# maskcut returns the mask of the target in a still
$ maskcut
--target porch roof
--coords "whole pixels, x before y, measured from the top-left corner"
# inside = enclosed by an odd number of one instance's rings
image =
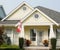
[[[5,26],[11,26],[16,24],[20,21],[18,20],[6,20],[4,21],[0,21],[0,26],[4,25]]]

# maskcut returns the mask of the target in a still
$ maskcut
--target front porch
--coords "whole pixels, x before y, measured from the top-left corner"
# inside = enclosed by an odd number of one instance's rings
[[[38,46],[38,47],[40,46],[40,47],[45,47],[45,45],[44,45],[44,40],[47,40],[47,43],[48,43],[47,47],[49,48],[51,45],[50,45],[50,40],[49,37],[52,35],[50,33],[52,33],[52,31],[51,30],[53,30],[53,27],[50,27],[50,26],[24,26],[24,38],[27,39],[31,41],[31,43],[30,46]],[[54,33],[54,35],[52,34],[53,36],[56,34]],[[51,28],[52,28],[52,29]],[[54,31],[53,32],[54,32]]]

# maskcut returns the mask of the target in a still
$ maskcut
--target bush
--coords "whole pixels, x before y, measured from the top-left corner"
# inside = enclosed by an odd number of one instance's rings
[[[56,40],[57,42],[56,38],[52,38],[51,40],[52,50],[56,50]]]
[[[0,50],[21,50],[18,48],[0,48]]]
[[[20,48],[16,45],[8,45],[5,43],[1,45],[0,48]]]
[[[31,42],[30,40],[26,40],[26,46],[30,46]]]
[[[5,43],[0,46],[0,50],[24,50],[24,48],[20,49],[17,45],[8,45]]]
[[[23,48],[24,42],[24,38],[19,38],[19,47],[22,48]]]
[[[0,47],[7,47],[9,46],[5,43],[3,43]]]
[[[45,39],[43,42],[44,46],[48,46],[49,43],[48,40]]]

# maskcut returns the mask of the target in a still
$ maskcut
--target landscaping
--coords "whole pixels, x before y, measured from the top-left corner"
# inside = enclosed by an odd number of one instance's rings
[[[4,43],[5,44],[0,45],[0,50],[19,50],[19,47],[16,45],[8,45]]]

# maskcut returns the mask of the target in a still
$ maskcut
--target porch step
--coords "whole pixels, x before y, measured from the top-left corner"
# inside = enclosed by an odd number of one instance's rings
[[[49,47],[25,47],[24,46],[25,50],[49,50]]]

